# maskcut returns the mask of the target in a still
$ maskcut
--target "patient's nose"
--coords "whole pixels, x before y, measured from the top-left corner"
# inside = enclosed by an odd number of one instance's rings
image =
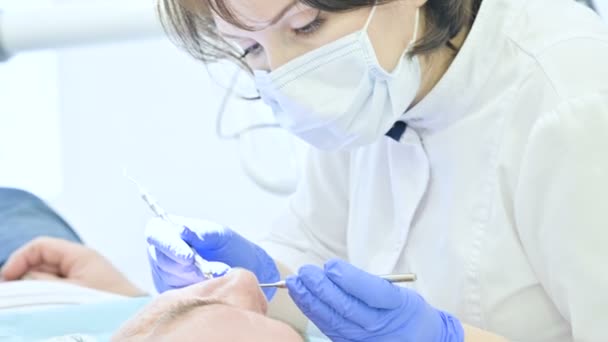
[[[257,312],[262,314],[266,314],[268,308],[266,298],[260,288],[257,278],[252,272],[241,269],[234,269],[231,272],[224,276],[224,283],[218,290],[218,295],[222,295],[224,300],[235,306],[248,310]]]

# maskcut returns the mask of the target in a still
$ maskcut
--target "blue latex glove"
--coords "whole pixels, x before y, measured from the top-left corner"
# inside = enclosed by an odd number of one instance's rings
[[[206,261],[204,265],[205,273],[210,273],[215,277],[222,276],[232,268],[243,268],[252,271],[261,283],[274,282],[280,280],[280,275],[274,260],[261,248],[230,229],[212,222],[176,217],[172,217],[173,224],[157,218],[150,220],[146,228],[146,235],[149,246],[148,250],[149,260],[151,264],[153,278],[156,289],[160,292],[183,287],[206,280],[194,263],[194,254],[191,247]],[[268,301],[274,296],[276,289],[263,289]]]
[[[416,292],[394,285],[383,279],[360,270],[343,261],[333,260],[326,263],[323,270],[315,266],[305,266],[300,269],[298,275],[287,277],[287,286],[291,297],[305,315],[326,335],[334,341],[402,341],[425,342],[464,342],[464,334],[462,325],[455,317],[433,308]]]

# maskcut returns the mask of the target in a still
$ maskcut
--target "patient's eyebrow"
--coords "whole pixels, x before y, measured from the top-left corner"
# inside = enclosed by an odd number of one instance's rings
[[[196,309],[203,307],[215,305],[228,305],[227,303],[221,300],[215,299],[192,298],[188,300],[179,302],[174,306],[162,315],[156,322],[158,326],[165,324],[170,324],[187,315]]]

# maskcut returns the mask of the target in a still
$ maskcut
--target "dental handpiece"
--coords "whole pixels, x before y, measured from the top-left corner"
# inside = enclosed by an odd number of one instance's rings
[[[388,275],[383,275],[379,276],[379,277],[388,281],[392,283],[415,282],[418,277],[414,274],[390,274]],[[275,283],[263,284],[258,285],[262,288],[273,288],[271,287],[280,288],[286,288],[286,282],[287,281],[283,280]]]
[[[125,176],[135,184],[138,188],[141,197],[155,215],[165,221],[175,226],[175,227],[179,227],[180,225],[172,221],[167,211],[164,210],[158,203],[155,198],[150,195],[148,191],[141,186],[136,180],[129,176],[125,172]],[[194,255],[194,263],[195,265],[203,275],[206,279],[210,279],[214,278],[212,274],[205,270],[203,266],[205,262],[199,254],[196,251],[192,246],[191,248]]]

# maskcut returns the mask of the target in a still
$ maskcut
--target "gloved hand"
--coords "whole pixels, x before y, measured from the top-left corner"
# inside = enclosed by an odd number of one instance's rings
[[[333,260],[326,263],[323,270],[315,266],[305,266],[300,269],[298,275],[287,277],[287,286],[291,297],[305,315],[325,334],[334,341],[389,341],[460,342],[464,341],[464,334],[462,325],[455,317],[433,308],[418,294],[410,290],[394,285],[383,279],[360,270],[343,261]]]
[[[146,235],[149,246],[148,251],[155,287],[160,292],[180,288],[206,280],[194,263],[194,254],[191,247],[206,261],[204,265],[204,273],[209,273],[216,277],[222,276],[232,268],[244,268],[254,273],[260,283],[273,282],[280,280],[280,275],[274,260],[261,248],[230,229],[212,222],[176,217],[171,217],[173,224],[157,218],[150,220],[146,229]],[[268,301],[274,296],[276,289],[263,289]]]

